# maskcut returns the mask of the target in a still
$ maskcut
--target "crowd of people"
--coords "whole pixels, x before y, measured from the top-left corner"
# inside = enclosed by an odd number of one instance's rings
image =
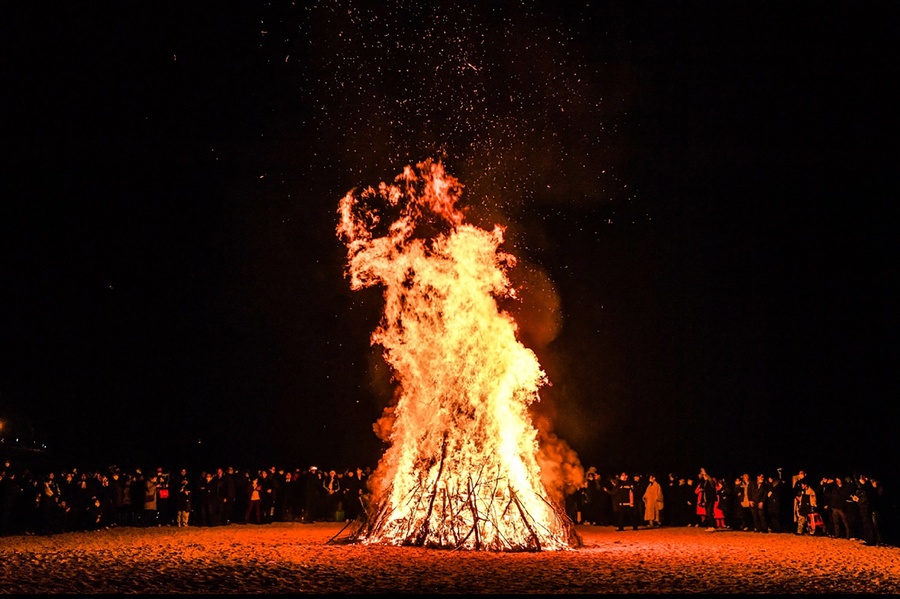
[[[6,462],[0,470],[0,535],[42,535],[125,526],[225,526],[233,524],[265,524],[273,522],[352,522],[363,513],[369,467],[325,471],[315,467],[286,469],[273,466],[254,470],[220,467],[191,474],[185,467],[174,473],[159,468],[148,472],[111,466],[103,471],[80,472],[76,469],[38,474]],[[701,527],[708,531],[726,530],[820,535],[863,542],[867,545],[890,545],[886,532],[887,511],[882,482],[862,474],[851,476],[826,476],[815,482],[802,470],[786,481],[779,468],[775,475],[744,473],[735,477],[715,477],[702,468],[695,478],[670,473],[661,481],[653,474],[621,472],[603,477],[590,466],[581,486],[566,497],[565,511],[576,525],[615,526],[617,531],[662,526]]]
[[[713,476],[702,467],[696,477],[685,477],[671,473],[661,482],[652,474],[622,472],[607,476],[600,475],[594,466],[587,470],[584,484],[566,498],[566,511],[576,524],[615,526],[618,531],[643,527],[668,526],[701,527],[710,532],[721,530],[818,535],[857,541],[873,546],[889,544],[886,530],[888,510],[882,482],[863,474],[842,477],[828,475],[815,482],[802,469],[788,481],[783,478],[780,469],[773,475],[746,472],[734,478]]]
[[[289,469],[271,467],[254,470],[237,470],[232,467],[222,467],[198,472],[192,476],[185,468],[174,474],[160,468],[147,473],[141,469],[125,470],[112,466],[102,471],[80,472],[76,469],[39,475],[26,468],[18,469],[8,462],[0,471],[0,535],[49,535],[66,532],[94,530],[119,526],[221,526],[235,524],[263,524],[278,522],[352,521],[360,514],[366,481],[371,472],[370,468],[322,471],[316,467]]]

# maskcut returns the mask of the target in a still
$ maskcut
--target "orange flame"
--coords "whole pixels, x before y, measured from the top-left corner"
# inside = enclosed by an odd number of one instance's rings
[[[558,498],[551,496],[542,479],[538,431],[529,418],[528,406],[539,399],[538,389],[548,381],[534,353],[518,341],[516,321],[498,307],[497,298],[515,296],[506,272],[515,264],[515,257],[498,249],[503,241],[503,226],[486,231],[465,223],[464,213],[457,207],[463,187],[436,162],[429,160],[405,169],[391,184],[349,193],[340,201],[337,233],[349,249],[347,275],[354,290],[375,285],[384,286],[384,316],[370,341],[382,346],[397,385],[396,402],[375,425],[389,445],[370,481],[366,518],[355,538],[364,543],[492,550],[568,549],[581,543]],[[395,219],[387,223],[387,212],[395,211]]]

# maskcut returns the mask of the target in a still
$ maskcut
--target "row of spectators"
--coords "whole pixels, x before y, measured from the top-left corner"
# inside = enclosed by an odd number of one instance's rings
[[[124,470],[112,465],[103,471],[80,472],[76,469],[38,474],[26,468],[15,468],[8,460],[0,471],[0,535],[38,534],[42,535],[123,526],[219,526],[281,522],[352,521],[362,514],[369,468],[324,471],[314,466],[288,469],[271,466],[254,470],[222,467],[192,473],[183,468],[173,474],[160,468],[146,473],[139,468]],[[593,466],[587,470],[583,485],[566,497],[565,509],[575,524],[637,528],[649,526],[701,526],[710,531],[719,530],[811,534],[862,541],[870,545],[891,544],[890,515],[893,511],[882,482],[862,474],[850,476],[826,476],[815,482],[802,470],[785,481],[779,469],[776,475],[744,473],[734,477],[709,475],[703,468],[695,478],[671,474],[658,480],[654,474],[619,472],[603,476]]]
[[[316,467],[288,469],[272,467],[253,470],[237,470],[232,467],[221,467],[191,474],[185,468],[171,474],[160,468],[148,473],[138,468],[125,471],[113,466],[104,471],[80,472],[76,469],[55,473],[37,474],[27,469],[18,469],[8,462],[0,472],[0,535],[38,534],[42,535],[123,526],[218,526],[243,523],[262,524],[280,521],[312,522],[353,520],[359,515],[369,468],[323,471]]]
[[[600,525],[615,525],[620,529],[662,525],[703,527],[708,531],[729,530],[819,535],[861,541],[868,545],[891,545],[890,516],[895,510],[881,481],[863,474],[840,476],[826,475],[816,482],[802,470],[788,480],[783,479],[779,469],[775,475],[746,472],[734,477],[712,475],[702,468],[696,476],[681,476],[671,473],[660,481],[652,474],[620,472],[603,476],[592,466],[587,472],[584,484],[567,497],[566,511],[577,524]]]

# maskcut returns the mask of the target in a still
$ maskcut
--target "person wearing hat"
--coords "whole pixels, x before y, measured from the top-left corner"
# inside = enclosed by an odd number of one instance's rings
[[[322,483],[316,466],[310,466],[303,478],[305,498],[305,507],[303,511],[302,520],[305,523],[312,523],[320,518],[320,500],[322,488]]]

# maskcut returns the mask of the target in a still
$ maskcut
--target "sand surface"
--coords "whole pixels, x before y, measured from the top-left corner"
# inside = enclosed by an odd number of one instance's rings
[[[43,536],[0,537],[0,592],[7,594],[68,593],[170,593],[181,594],[231,593],[519,593],[793,593],[844,593],[891,594],[900,592],[900,548],[870,547],[855,541],[805,536],[665,527],[617,532],[613,527],[578,526],[584,547],[568,551],[535,553],[488,553],[347,544],[343,523],[275,523],[266,525],[233,525],[209,528],[194,527],[124,528]]]

